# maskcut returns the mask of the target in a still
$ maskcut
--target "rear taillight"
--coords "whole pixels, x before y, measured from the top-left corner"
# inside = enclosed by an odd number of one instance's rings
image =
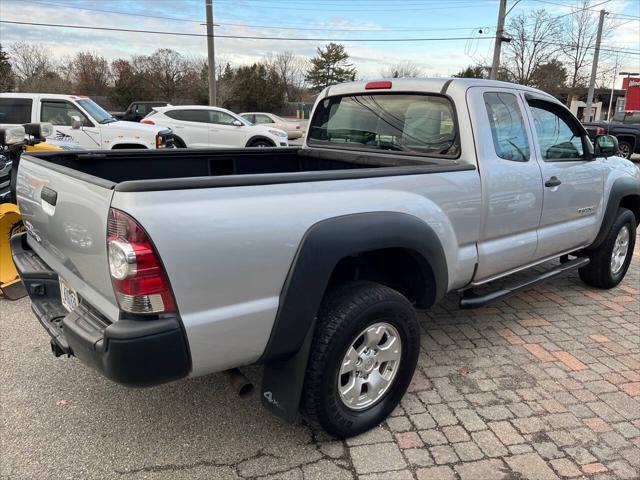
[[[596,135],[604,135],[606,132],[604,128],[602,127],[597,127],[596,130]]]
[[[109,212],[107,239],[107,244],[109,268],[113,286],[119,306],[124,311],[137,314],[152,314],[171,312],[176,310],[174,298],[166,274],[152,243],[144,230],[133,218],[121,211],[111,208]]]
[[[366,90],[375,89],[388,89],[392,88],[392,82],[390,81],[373,81],[366,84],[365,83],[365,88]]]
[[[142,123],[150,125],[155,125],[155,122],[147,118],[145,118],[141,120],[140,123]]]

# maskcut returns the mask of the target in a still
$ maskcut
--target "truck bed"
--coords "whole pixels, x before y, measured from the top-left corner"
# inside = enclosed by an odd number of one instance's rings
[[[472,165],[461,164],[455,160],[420,158],[398,155],[370,155],[356,152],[309,150],[295,148],[225,149],[115,150],[107,151],[51,152],[28,155],[30,160],[66,174],[92,183],[122,191],[136,191],[267,184],[380,176],[402,175],[473,169]]]

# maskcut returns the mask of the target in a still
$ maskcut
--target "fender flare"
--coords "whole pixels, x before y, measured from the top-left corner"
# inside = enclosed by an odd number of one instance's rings
[[[387,248],[402,248],[409,249],[422,258],[421,267],[429,268],[436,285],[429,303],[434,303],[443,297],[448,287],[448,273],[444,251],[438,236],[428,224],[416,217],[405,213],[383,212],[372,212],[341,216],[322,221],[312,226],[305,235],[299,247],[280,296],[280,305],[268,343],[259,362],[265,363],[261,395],[262,405],[276,415],[290,422],[297,420],[316,321],[316,316],[335,266],[343,258],[360,253]]]
[[[254,142],[258,140],[263,140],[269,142],[273,147],[277,146],[272,139],[262,135],[254,135],[256,136],[252,136],[247,142],[246,141],[245,148],[251,147],[249,146]]]
[[[640,183],[635,178],[629,177],[622,177],[615,180],[611,188],[603,216],[603,220],[599,231],[593,243],[584,250],[588,252],[596,249],[602,244],[615,220],[617,212],[623,198],[630,195],[640,196]],[[637,212],[635,212],[637,219]]]
[[[448,274],[445,255],[439,237],[429,225],[417,217],[405,213],[383,212],[373,212],[346,215],[325,220],[315,224],[306,233],[301,242],[280,296],[279,307],[269,340],[261,359],[263,361],[293,354],[299,349],[317,313],[334,269],[338,262],[344,258],[361,253],[388,248],[406,248],[417,255],[423,269],[423,274],[431,273],[435,281],[434,297],[421,304],[433,304],[445,295],[448,285]]]

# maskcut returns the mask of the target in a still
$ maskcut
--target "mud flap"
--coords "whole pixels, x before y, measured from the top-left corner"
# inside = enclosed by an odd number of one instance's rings
[[[6,203],[0,206],[0,290],[3,297],[11,300],[15,300],[25,296],[26,292],[11,257],[10,241],[10,237],[25,230],[18,207],[14,204]]]
[[[315,326],[314,320],[307,333],[300,349],[289,358],[278,360],[272,360],[265,364],[262,384],[261,399],[263,406],[272,413],[291,423],[296,422],[300,416],[299,412],[305,377]]]

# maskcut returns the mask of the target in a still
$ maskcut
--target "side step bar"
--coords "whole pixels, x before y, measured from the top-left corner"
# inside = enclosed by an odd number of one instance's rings
[[[525,289],[571,270],[586,266],[591,260],[587,257],[581,257],[568,261],[562,263],[554,269],[544,272],[534,277],[511,285],[507,285],[502,288],[495,291],[480,295],[474,294],[472,290],[467,290],[460,300],[459,306],[463,309],[473,309],[482,307],[493,301],[504,298]]]

